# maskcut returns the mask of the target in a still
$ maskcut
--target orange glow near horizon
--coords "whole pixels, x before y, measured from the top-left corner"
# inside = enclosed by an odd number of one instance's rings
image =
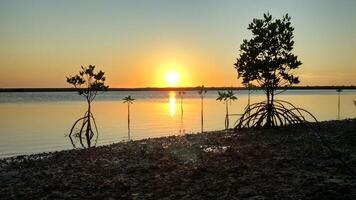
[[[179,64],[175,62],[172,63],[159,66],[159,68],[157,71],[157,78],[156,85],[160,87],[179,87],[190,86],[190,78],[186,68]]]

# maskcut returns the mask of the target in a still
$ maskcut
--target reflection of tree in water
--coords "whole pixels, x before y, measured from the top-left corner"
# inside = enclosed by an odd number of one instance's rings
[[[203,133],[204,123],[204,95],[205,93],[206,95],[207,91],[204,86],[203,84],[202,86],[198,87],[198,94],[200,95],[201,101],[201,133]]]
[[[185,132],[183,120],[183,101],[185,93],[184,91],[179,91],[179,93],[178,93],[180,97],[181,113],[180,124],[180,128],[179,133],[183,133],[184,134]]]
[[[338,94],[338,108],[337,106],[338,109],[337,120],[340,120],[341,116],[340,118],[340,97],[342,90],[341,88],[340,88],[336,90]]]
[[[94,146],[96,145],[98,137],[98,131],[94,116],[91,111],[91,103],[95,98],[98,92],[107,90],[108,86],[104,85],[105,79],[104,72],[100,70],[100,71],[96,73],[94,72],[95,66],[90,64],[88,67],[81,66],[81,70],[78,75],[67,77],[67,82],[71,84],[78,89],[78,93],[85,98],[88,104],[88,110],[85,112],[84,116],[75,121],[70,131],[69,136],[71,142],[74,148],[76,148],[76,144],[79,140],[80,145],[84,148],[88,148],[92,146],[91,141],[95,136],[95,141]]]

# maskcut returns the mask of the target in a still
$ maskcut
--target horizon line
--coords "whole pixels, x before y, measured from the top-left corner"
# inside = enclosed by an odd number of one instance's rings
[[[187,90],[185,91],[193,90],[197,90],[202,87],[200,86],[192,86],[188,87],[119,87],[111,88],[109,87],[107,91],[158,91]],[[69,91],[67,92],[74,91],[78,91],[79,88],[65,88],[57,87],[59,88],[52,87],[48,88],[32,87],[24,88],[18,87],[20,88],[0,88],[0,92],[49,92],[54,91],[52,92],[59,91],[57,92],[64,91],[62,92]],[[315,86],[317,85],[312,86],[306,85],[308,86],[302,86],[280,87],[276,88],[279,89],[356,89],[356,86],[352,85],[339,85],[329,86],[325,85],[321,86]],[[204,87],[204,89],[209,90],[248,90],[248,88],[243,86],[211,86],[209,87]],[[255,87],[251,89],[256,89],[261,90],[261,88],[259,87]]]

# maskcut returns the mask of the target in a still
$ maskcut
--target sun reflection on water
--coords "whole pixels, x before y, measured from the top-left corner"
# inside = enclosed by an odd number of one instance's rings
[[[169,92],[169,105],[170,115],[171,117],[175,116],[176,110],[176,99],[175,95],[176,96],[175,92]]]

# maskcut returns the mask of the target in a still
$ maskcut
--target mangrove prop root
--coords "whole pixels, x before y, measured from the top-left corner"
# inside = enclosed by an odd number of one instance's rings
[[[87,111],[84,115],[84,116],[75,121],[75,122],[71,128],[69,135],[68,135],[72,144],[73,147],[76,148],[76,144],[79,140],[80,145],[84,148],[88,148],[92,146],[91,142],[95,135],[94,145],[93,146],[96,146],[99,134],[98,131],[97,125],[94,117],[92,113]],[[87,141],[86,142],[85,144],[83,140]],[[92,125],[94,125],[94,130],[92,126]]]
[[[256,103],[246,107],[244,112],[241,116],[239,120],[235,124],[235,130],[243,128],[255,127],[276,126],[296,125],[301,124],[307,121],[307,117],[312,120],[317,121],[315,117],[309,112],[304,109],[295,107],[294,105],[286,101],[280,100],[274,100],[274,102],[271,106],[270,116],[270,120],[268,120],[269,114],[268,116],[268,111],[269,107],[267,101]]]

